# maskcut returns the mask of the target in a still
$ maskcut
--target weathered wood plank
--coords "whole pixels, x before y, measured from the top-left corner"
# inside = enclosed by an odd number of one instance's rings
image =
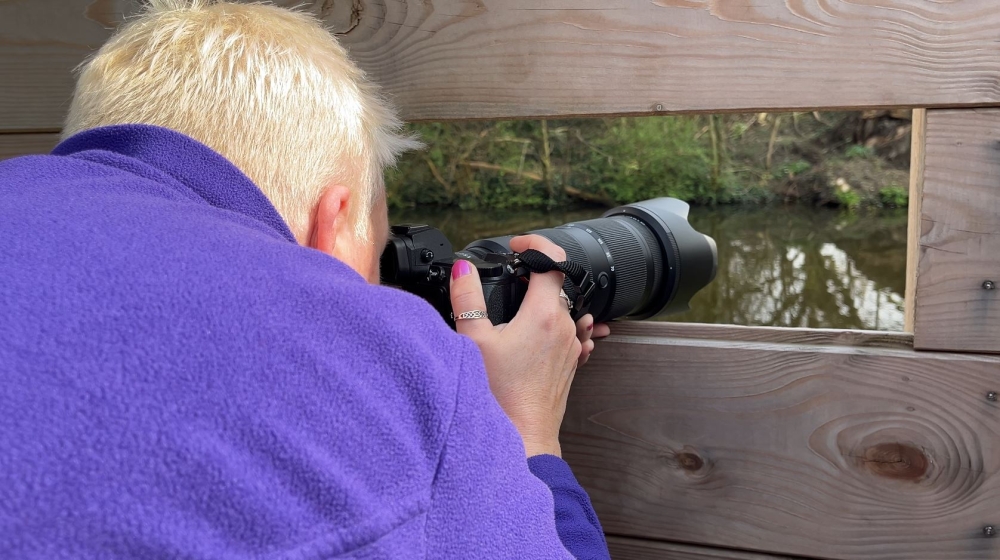
[[[1000,4],[992,0],[957,0],[946,2],[891,0],[549,0],[542,4],[534,0],[355,0],[351,2],[280,0],[279,5],[301,5],[324,18],[363,68],[396,100],[407,120],[543,116],[893,106],[947,106],[1000,104],[1000,44],[994,38],[1000,23]],[[124,15],[135,12],[135,0],[6,0],[0,7],[0,130],[59,127],[72,86],[71,69],[102,43]]]
[[[900,332],[806,328],[751,327],[735,325],[662,322],[651,321],[647,322],[621,321],[612,324],[613,333],[618,336],[659,338],[678,338],[775,343],[831,346],[876,347],[903,349],[912,349],[912,335]]]
[[[870,560],[938,559],[979,560],[1000,558],[1000,540],[984,537],[983,526],[1000,526],[1000,406],[986,399],[987,391],[1000,388],[1000,357],[923,352],[891,347],[852,347],[811,341],[767,330],[753,336],[719,337],[696,325],[687,338],[684,324],[613,326],[614,336],[600,343],[590,363],[577,374],[563,428],[563,452],[583,485],[587,488],[608,534],[819,558]]]
[[[0,134],[0,160],[2,160],[22,155],[49,153],[58,142],[60,135],[52,133],[30,133],[28,134]]]
[[[916,291],[917,273],[920,249],[920,219],[923,195],[927,113],[926,109],[915,109],[912,114],[910,182],[909,188],[907,252],[906,270],[904,331],[913,333],[915,323],[914,318],[916,303]]]
[[[928,112],[927,121],[923,193],[920,214],[920,248],[916,282],[914,328],[916,348],[982,352],[1000,352],[1000,110],[935,110]],[[984,289],[985,281],[992,281],[997,289]]]
[[[613,536],[607,536],[610,553],[613,560],[797,560],[787,556],[776,556],[725,549],[711,548],[692,545],[647,540]]]

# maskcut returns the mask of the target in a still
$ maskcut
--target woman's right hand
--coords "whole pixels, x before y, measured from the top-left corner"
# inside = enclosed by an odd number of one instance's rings
[[[586,360],[595,345],[590,337],[606,335],[606,325],[594,325],[589,315],[574,322],[560,293],[563,286],[563,274],[559,272],[531,273],[526,295],[516,316],[507,324],[493,326],[489,319],[466,319],[456,321],[456,330],[476,342],[482,353],[493,394],[521,435],[528,456],[543,454],[562,455],[558,437],[571,384],[578,366]],[[468,261],[457,261],[452,269],[451,290],[452,307],[456,316],[463,312],[487,309],[478,273]],[[566,257],[564,250],[542,236],[530,235],[511,239],[511,247],[516,253],[535,248],[556,261],[563,261]]]

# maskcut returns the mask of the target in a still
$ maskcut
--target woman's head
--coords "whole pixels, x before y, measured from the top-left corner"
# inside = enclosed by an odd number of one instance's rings
[[[316,214],[322,196],[332,185],[345,187],[349,198],[340,225],[351,230],[359,243],[375,245],[382,232],[373,232],[372,214],[384,205],[383,171],[401,152],[418,145],[412,138],[400,135],[401,121],[330,33],[313,16],[269,5],[195,0],[151,0],[145,12],[125,25],[82,67],[63,135],[100,126],[131,123],[159,125],[187,134],[219,152],[249,176],[268,196],[300,242],[308,244],[316,226]]]

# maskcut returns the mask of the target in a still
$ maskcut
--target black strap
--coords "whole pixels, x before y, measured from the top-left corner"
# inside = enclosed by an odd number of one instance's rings
[[[517,254],[517,258],[523,266],[532,272],[543,273],[557,270],[565,274],[564,285],[564,290],[577,310],[583,305],[583,298],[589,298],[592,285],[585,268],[578,263],[567,261],[557,262],[542,252],[532,249]]]

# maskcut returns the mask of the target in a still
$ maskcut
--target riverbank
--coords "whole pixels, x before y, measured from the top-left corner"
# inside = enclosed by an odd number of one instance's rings
[[[697,205],[799,202],[815,206],[836,206],[850,209],[904,207],[907,201],[910,120],[908,111],[875,111],[860,113],[739,114],[630,118],[430,123],[411,126],[429,147],[406,155],[386,179],[390,208],[451,207],[468,209],[553,208],[584,205],[611,206],[659,196],[674,196]]]

